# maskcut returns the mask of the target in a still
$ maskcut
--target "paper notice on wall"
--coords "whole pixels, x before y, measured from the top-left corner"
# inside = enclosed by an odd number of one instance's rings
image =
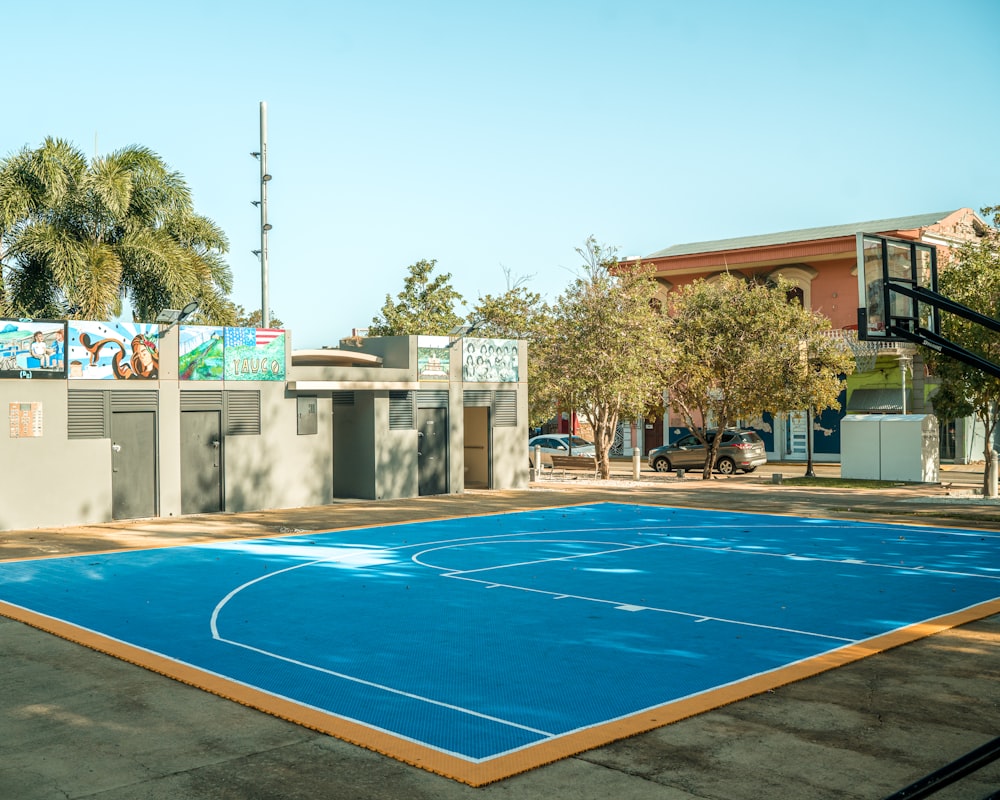
[[[30,438],[41,437],[43,432],[43,426],[42,403],[38,402],[22,403],[12,401],[9,405],[10,438]]]

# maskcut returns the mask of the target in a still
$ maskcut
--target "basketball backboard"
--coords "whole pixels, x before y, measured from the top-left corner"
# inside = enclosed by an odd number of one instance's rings
[[[900,328],[916,335],[918,330],[938,334],[938,312],[935,306],[904,292],[918,287],[937,292],[937,267],[936,250],[934,246],[912,240],[898,239],[871,234],[857,233],[858,280],[859,284],[858,337],[863,340],[912,341],[912,337],[905,337],[899,333]],[[894,291],[892,287],[899,287],[903,291]]]

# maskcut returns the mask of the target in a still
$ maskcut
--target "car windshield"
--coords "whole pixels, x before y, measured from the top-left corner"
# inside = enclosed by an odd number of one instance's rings
[[[572,439],[572,447],[579,447],[590,446],[591,443],[579,437],[574,436]]]

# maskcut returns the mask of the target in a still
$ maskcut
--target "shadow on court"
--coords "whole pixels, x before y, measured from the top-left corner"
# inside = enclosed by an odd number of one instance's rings
[[[607,745],[480,789],[471,788],[241,706],[0,617],[0,663],[2,667],[0,797],[26,799],[64,797],[223,800],[230,798],[448,798],[491,796],[510,798],[720,798],[881,798],[995,737],[1000,728],[1000,617],[994,616],[613,744]],[[600,488],[577,481],[542,481],[525,491],[488,492],[384,502],[341,502],[315,508],[146,520],[70,529],[0,532],[0,559],[16,559],[385,524],[605,501],[882,521],[1000,530],[1000,509],[993,504],[963,502],[940,487],[896,487],[875,491],[772,485],[768,474],[705,481],[643,474],[638,487],[630,484],[627,465],[616,465],[617,481]],[[1000,786],[1000,768],[996,763],[939,794],[936,798],[983,797]],[[951,483],[978,485],[972,471]]]

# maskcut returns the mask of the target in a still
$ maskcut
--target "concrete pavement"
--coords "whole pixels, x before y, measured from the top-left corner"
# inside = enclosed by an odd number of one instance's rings
[[[881,798],[1000,734],[1000,616],[994,616],[627,740],[614,743],[477,790],[241,706],[6,619],[0,625],[0,800],[87,798],[98,800],[287,800],[327,798],[575,798],[758,800]],[[1000,506],[971,496],[981,479],[981,468],[944,470],[942,486],[897,486],[873,490],[797,486],[788,480],[803,471],[802,465],[768,465],[752,475],[706,481],[689,474],[682,480],[644,471],[638,484],[630,479],[631,464],[618,461],[612,481],[543,481],[524,491],[484,492],[383,502],[346,501],[313,508],[130,521],[78,528],[0,532],[0,560],[173,544],[301,530],[321,530],[605,500],[894,521],[1000,531]],[[981,798],[1000,787],[1000,764],[996,763],[935,796],[935,800]],[[817,465],[820,475],[837,476],[837,465]],[[786,476],[782,485],[771,483],[774,471]]]

